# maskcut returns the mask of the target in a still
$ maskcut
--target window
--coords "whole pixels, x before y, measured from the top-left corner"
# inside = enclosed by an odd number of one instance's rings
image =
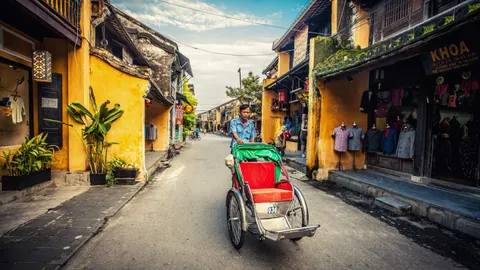
[[[12,30],[4,26],[0,25],[0,51],[2,51],[26,61],[31,62],[32,60],[33,51],[35,47],[33,42]]]
[[[388,1],[385,5],[385,13],[384,26],[387,27],[408,17],[409,13],[409,6],[410,0],[390,0],[392,1]]]

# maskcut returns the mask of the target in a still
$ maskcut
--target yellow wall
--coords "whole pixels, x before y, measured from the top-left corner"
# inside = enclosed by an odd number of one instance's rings
[[[275,140],[276,134],[280,129],[285,113],[283,112],[271,112],[272,98],[278,98],[278,94],[273,91],[269,91],[264,89],[262,95],[262,128],[261,126],[262,141],[269,144],[273,140]],[[263,87],[264,87],[270,84],[275,80],[272,79],[265,79],[263,82]]]
[[[331,31],[332,35],[336,33],[337,33],[337,29],[338,25],[337,20],[338,5],[338,1],[336,0],[331,0],[331,8],[332,6],[331,13],[332,11],[331,16]]]
[[[334,140],[331,136],[334,128],[340,126],[341,122],[345,122],[347,127],[351,127],[354,120],[359,127],[363,127],[364,133],[367,128],[367,116],[359,111],[359,107],[363,91],[368,89],[369,79],[369,72],[365,71],[353,77],[353,81],[349,82],[343,79],[334,80],[326,84],[318,82],[322,94],[321,105],[321,110],[320,133],[318,139],[318,154],[319,168],[317,176],[317,180],[326,180],[328,177],[328,171],[335,168],[338,161],[338,156],[334,150]],[[352,169],[353,156],[350,152],[342,155],[342,162],[343,168],[347,170]],[[363,168],[365,164],[365,156],[359,152],[356,155],[356,168]]]
[[[370,28],[369,17],[368,15],[369,11],[365,9],[360,9],[360,5],[355,3],[354,4],[359,11],[358,14],[359,18],[363,18],[362,20],[358,22],[355,26],[354,33],[354,44],[355,46],[359,45],[362,49],[368,47],[369,43],[369,38]]]
[[[148,151],[152,149],[152,143],[153,145],[153,151],[164,151],[168,150],[169,144],[169,131],[168,127],[169,121],[169,113],[172,106],[168,107],[155,101],[152,101],[152,106],[146,108],[146,125],[153,124],[158,128],[158,139],[152,142],[153,141],[145,140],[145,149]]]
[[[115,157],[119,157],[123,159],[128,163],[136,165],[137,168],[143,169],[144,155],[144,114],[145,110],[144,105],[144,96],[149,83],[147,79],[143,79],[132,76],[122,72],[109,65],[108,63],[95,56],[90,56],[90,74],[92,88],[93,88],[98,106],[108,99],[112,103],[108,106],[112,108],[114,104],[118,103],[124,111],[123,116],[114,122],[107,136],[107,141],[120,143],[118,145],[114,145],[109,148],[109,159]]]
[[[279,60],[278,63],[278,75],[279,77],[289,71],[290,67],[290,56],[289,52],[282,52],[278,53]]]
[[[78,102],[88,107],[90,104],[89,97],[90,75],[90,58],[89,45],[91,26],[90,22],[91,16],[91,4],[88,0],[82,2],[80,21],[81,28],[84,38],[80,39],[82,44],[81,48],[75,47],[71,44],[68,45],[68,102],[66,103]],[[68,141],[68,166],[70,172],[82,172],[86,170],[86,158],[81,139],[73,132],[71,132],[72,136],[69,136]],[[81,125],[77,123],[70,117],[65,120],[77,130],[81,130]]]

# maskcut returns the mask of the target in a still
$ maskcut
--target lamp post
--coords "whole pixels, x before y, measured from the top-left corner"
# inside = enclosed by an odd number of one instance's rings
[[[239,84],[240,90],[242,88],[242,84],[241,73],[241,68],[239,68],[238,71],[239,75],[239,79],[240,85]]]

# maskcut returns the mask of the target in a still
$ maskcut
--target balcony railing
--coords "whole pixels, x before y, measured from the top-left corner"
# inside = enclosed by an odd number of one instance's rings
[[[76,29],[80,29],[80,18],[81,0],[37,0],[59,15],[59,16],[74,28]]]
[[[424,0],[385,0],[373,7],[370,15],[370,19],[372,30],[372,36],[371,43],[374,44],[384,40],[401,31],[412,27],[422,22],[424,18]]]

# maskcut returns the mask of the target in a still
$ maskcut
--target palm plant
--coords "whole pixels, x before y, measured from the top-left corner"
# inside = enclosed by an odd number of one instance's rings
[[[107,161],[108,147],[115,143],[106,141],[106,136],[111,127],[113,122],[118,119],[123,115],[124,111],[120,109],[120,105],[116,103],[112,109],[107,108],[111,101],[107,100],[98,107],[96,101],[92,87],[90,87],[89,93],[93,109],[93,112],[91,112],[81,104],[77,102],[67,105],[67,111],[74,121],[82,125],[83,125],[81,136],[84,149],[88,162],[91,173],[96,174],[103,174],[107,172]],[[45,119],[48,121],[64,124],[70,127],[73,127],[73,125],[50,119]]]

